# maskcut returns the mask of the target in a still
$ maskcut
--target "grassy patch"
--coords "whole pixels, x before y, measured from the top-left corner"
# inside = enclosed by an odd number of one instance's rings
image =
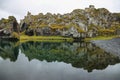
[[[21,36],[20,37],[20,42],[34,41],[48,42],[60,42],[69,41],[70,42],[74,40],[71,38],[67,38],[59,36],[29,36],[23,35]]]
[[[85,38],[84,41],[88,41],[95,40],[107,40],[112,39],[117,37],[119,36],[97,36],[99,37],[89,38]]]

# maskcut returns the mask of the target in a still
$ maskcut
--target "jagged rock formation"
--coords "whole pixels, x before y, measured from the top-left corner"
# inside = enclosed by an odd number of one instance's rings
[[[66,36],[81,37],[79,36],[86,37],[92,37],[100,35],[112,35],[116,33],[116,30],[118,34],[119,33],[118,29],[120,29],[120,13],[112,13],[107,10],[108,9],[102,8],[97,9],[92,5],[90,5],[89,8],[85,8],[85,10],[81,9],[76,9],[69,13],[63,15],[59,14],[54,14],[48,13],[44,15],[45,14],[40,13],[37,15],[32,15],[29,11],[28,13],[22,21],[21,19],[21,32],[24,31],[25,31],[25,34],[30,35],[57,35]]]
[[[104,8],[100,8],[96,9],[93,5],[90,5],[89,8],[81,9],[76,9],[74,10],[70,13],[62,14],[64,15],[58,14],[54,14],[48,13],[46,14],[40,13],[37,15],[32,15],[29,11],[28,13],[23,20],[20,21],[19,27],[18,28],[18,24],[16,20],[13,16],[11,16],[7,19],[4,19],[0,20],[0,36],[12,36],[14,37],[19,36],[19,28],[20,28],[21,35],[26,35],[33,36],[31,35],[44,36],[59,36],[76,37],[93,37],[97,36],[112,35],[119,35],[120,33],[120,13],[112,13],[108,11],[108,10]],[[15,33],[12,32],[17,32],[17,34]]]
[[[18,37],[19,29],[18,23],[15,17],[13,16],[9,16],[8,19],[6,19],[2,18],[0,21],[0,37],[3,38],[11,38],[13,37],[16,38],[14,37],[18,38],[19,36]]]

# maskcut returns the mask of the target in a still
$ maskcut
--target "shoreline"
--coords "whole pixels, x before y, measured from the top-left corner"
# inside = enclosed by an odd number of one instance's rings
[[[26,41],[24,42],[29,41],[46,41],[44,42],[49,41],[49,42],[53,41],[51,42],[56,41],[54,42],[59,41],[60,42],[61,40],[61,42],[65,41],[72,42],[89,42],[97,40],[110,40],[114,38],[115,38],[119,37],[117,35],[111,36],[101,36],[89,38],[83,38],[79,37],[81,38],[77,37],[70,37],[56,36],[32,36],[22,35],[18,38],[8,37],[0,37],[0,39],[4,40],[17,41],[23,41],[21,42]]]

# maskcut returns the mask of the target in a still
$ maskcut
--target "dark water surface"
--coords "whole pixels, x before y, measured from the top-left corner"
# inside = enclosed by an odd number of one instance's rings
[[[108,53],[107,53],[103,50],[90,43],[80,42],[82,43],[76,43],[60,42],[62,43],[54,42],[28,42],[19,44],[19,42],[14,42],[4,41],[0,40],[0,80],[120,80],[120,59],[118,56]]]

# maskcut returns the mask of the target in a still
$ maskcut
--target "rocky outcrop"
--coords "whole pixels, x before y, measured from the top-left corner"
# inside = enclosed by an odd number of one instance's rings
[[[45,14],[45,15],[41,13],[37,15],[32,15],[29,11],[26,17],[22,20],[21,21],[22,26],[21,27],[21,31],[25,31],[29,33],[28,31],[31,30],[35,31],[35,33],[40,35],[44,35],[43,31],[42,30],[44,26],[45,28],[46,26],[50,28],[48,32],[49,32],[49,36],[50,34],[52,35],[55,31],[55,33],[59,33],[58,35],[64,36],[81,37],[79,36],[83,35],[83,37],[93,37],[101,35],[112,35],[116,33],[116,32],[119,33],[118,30],[120,27],[120,13],[112,13],[108,11],[108,10],[104,8],[100,8],[96,9],[93,5],[90,5],[89,8],[81,9],[76,9],[71,12],[72,13],[62,14],[64,15],[58,14],[53,14],[49,13]],[[38,32],[41,31],[42,31],[42,32]],[[38,29],[40,30],[37,30]]]
[[[20,36],[18,36],[19,32],[19,28],[18,23],[15,17],[11,16],[9,16],[8,19],[6,19],[2,18],[0,21],[0,37],[3,38],[16,38]]]
[[[46,14],[40,13],[37,15],[32,15],[29,11],[28,13],[23,20],[20,21],[19,28],[16,19],[12,16],[11,15],[8,19],[4,19],[0,20],[0,36],[14,36],[12,37],[18,36],[20,30],[20,34],[23,35],[27,35],[31,36],[35,35],[40,36],[49,36],[53,35],[57,36],[74,37],[90,37],[103,36],[116,35],[120,35],[120,13],[112,13],[108,11],[108,10],[104,8],[99,8],[97,9],[93,6],[95,5],[91,5],[87,8],[83,9],[76,9],[71,12],[72,13],[68,13],[61,15],[63,14],[54,14],[48,13]],[[17,32],[15,33],[13,35],[13,32]]]

